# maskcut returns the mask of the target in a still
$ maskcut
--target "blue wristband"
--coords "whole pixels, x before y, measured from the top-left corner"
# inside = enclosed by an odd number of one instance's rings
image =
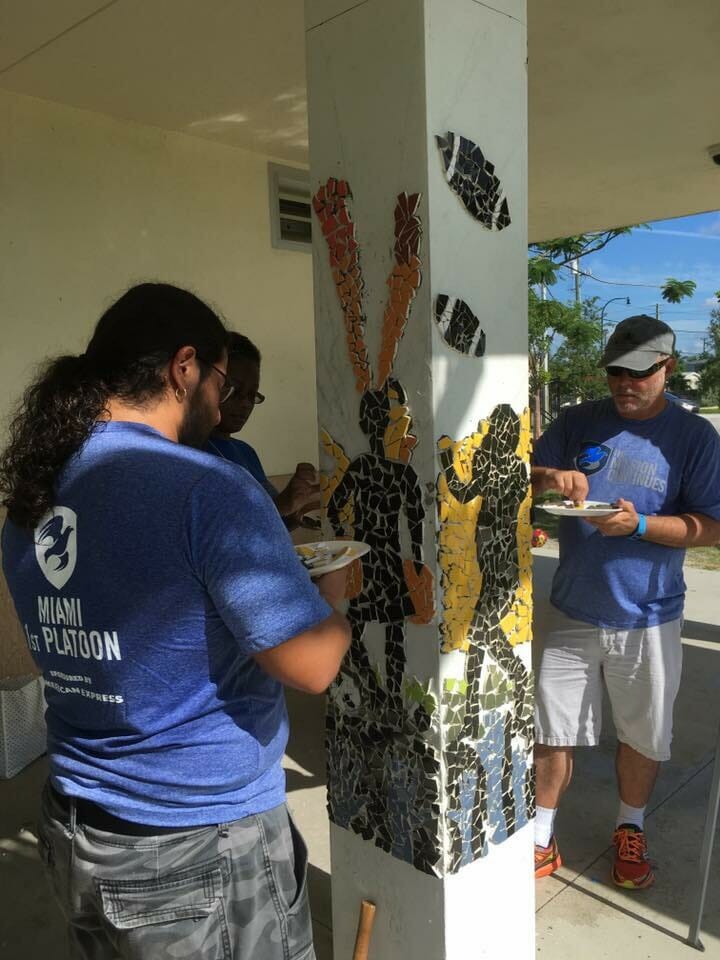
[[[647,517],[643,514],[638,514],[638,524],[636,528],[632,533],[627,536],[631,539],[636,540],[641,539],[645,534],[647,530]]]

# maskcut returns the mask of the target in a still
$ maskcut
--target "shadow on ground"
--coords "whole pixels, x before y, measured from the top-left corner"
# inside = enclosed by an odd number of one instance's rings
[[[681,941],[687,934],[712,768],[711,761],[720,720],[720,638],[717,626],[690,612],[685,629],[683,680],[676,708],[673,760],[663,766],[647,823],[652,856],[658,863],[656,887],[637,894],[626,893],[609,884],[609,845],[617,803],[614,773],[614,736],[607,709],[601,746],[578,751],[576,776],[558,816],[558,834],[566,864],[560,874],[537,884],[537,940],[539,957],[549,960],[616,958],[626,952],[634,957],[661,960],[699,956]],[[57,907],[48,893],[32,834],[22,827],[35,821],[47,766],[43,757],[10,781],[0,781],[0,960],[64,960],[64,926]],[[290,807],[308,843],[311,861],[308,878],[318,960],[332,958],[330,873],[328,825],[325,809],[324,699],[288,692],[288,704],[292,731],[286,759]],[[720,837],[711,875],[703,931],[707,959],[720,960]],[[540,622],[556,560],[552,557],[535,556],[536,607]]]
[[[720,635],[716,624],[690,619],[684,627],[682,684],[675,708],[673,758],[662,766],[646,823],[651,858],[657,863],[655,886],[647,891],[626,892],[610,883],[611,850],[610,843],[617,807],[614,761],[616,740],[607,698],[603,706],[603,729],[600,747],[577,749],[575,775],[558,814],[556,830],[565,866],[558,874],[537,884],[538,951],[547,957],[565,957],[563,937],[579,944],[581,931],[587,944],[582,960],[614,956],[625,946],[643,950],[649,937],[653,943],[652,951],[639,954],[656,957],[698,955],[684,943],[695,902],[698,862],[712,774],[712,764],[720,720]],[[702,930],[708,956],[720,958],[720,870],[713,866]],[[536,586],[536,633],[541,633],[555,558],[536,555],[534,567]],[[716,847],[715,865],[720,857],[720,838]]]

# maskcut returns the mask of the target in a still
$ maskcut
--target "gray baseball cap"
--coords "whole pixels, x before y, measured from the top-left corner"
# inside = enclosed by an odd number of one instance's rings
[[[646,315],[637,315],[625,319],[618,324],[607,342],[599,367],[620,366],[633,370],[646,370],[657,361],[660,354],[669,356],[674,353],[676,336],[668,325],[656,318]]]

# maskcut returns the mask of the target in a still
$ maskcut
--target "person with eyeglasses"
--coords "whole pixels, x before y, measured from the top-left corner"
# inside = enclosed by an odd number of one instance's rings
[[[720,543],[720,438],[711,423],[671,402],[665,396],[666,383],[675,368],[675,336],[668,324],[641,314],[621,321],[608,341],[599,365],[606,371],[610,397],[566,408],[538,441],[533,458],[532,477],[535,494],[553,490],[576,503],[590,499],[617,505],[618,512],[599,519],[561,518],[559,532],[560,556],[551,591],[551,611],[546,622],[536,624],[536,788],[535,877],[551,875],[562,864],[553,826],[558,805],[572,778],[574,747],[597,745],[600,733],[603,682],[608,694],[617,733],[616,769],[620,799],[613,838],[615,853],[611,879],[624,889],[642,889],[654,883],[654,873],[647,854],[644,816],[661,762],[670,759],[673,705],[680,683],[682,658],[681,631],[685,589],[683,567],[685,548]]]
[[[127,290],[100,318],[84,353],[52,359],[24,395],[0,461],[0,490],[8,516],[2,532],[3,568],[30,651],[44,674],[49,765],[38,830],[39,850],[66,920],[72,958],[249,957],[273,960],[314,957],[306,878],[307,850],[287,810],[282,760],[289,733],[283,686],[320,694],[332,682],[349,645],[350,626],[337,609],[346,591],[344,570],[311,581],[270,498],[248,474],[202,449],[220,419],[220,402],[231,394],[227,373],[227,330],[218,315],[194,294],[168,284],[146,283]]]
[[[221,401],[221,419],[206,445],[208,451],[245,468],[267,491],[273,500],[287,527],[291,530],[302,524],[305,513],[320,506],[319,480],[314,466],[309,463],[298,463],[294,473],[283,490],[278,491],[268,479],[257,453],[251,445],[233,436],[242,430],[256,406],[264,402],[265,396],[259,392],[261,365],[261,354],[257,347],[246,336],[230,331],[228,350],[228,375],[229,395]]]

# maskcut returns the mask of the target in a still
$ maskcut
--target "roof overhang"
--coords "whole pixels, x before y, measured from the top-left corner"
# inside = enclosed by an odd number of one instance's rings
[[[720,208],[720,168],[708,157],[707,146],[720,142],[720,2],[716,0],[593,0],[529,0],[529,199],[530,237],[535,240]],[[4,31],[0,43],[0,86],[12,91],[227,144],[301,164],[307,161],[303,4],[298,0],[216,0],[210,5],[191,0],[47,0],[40,19],[37,6],[22,0],[3,0]]]

